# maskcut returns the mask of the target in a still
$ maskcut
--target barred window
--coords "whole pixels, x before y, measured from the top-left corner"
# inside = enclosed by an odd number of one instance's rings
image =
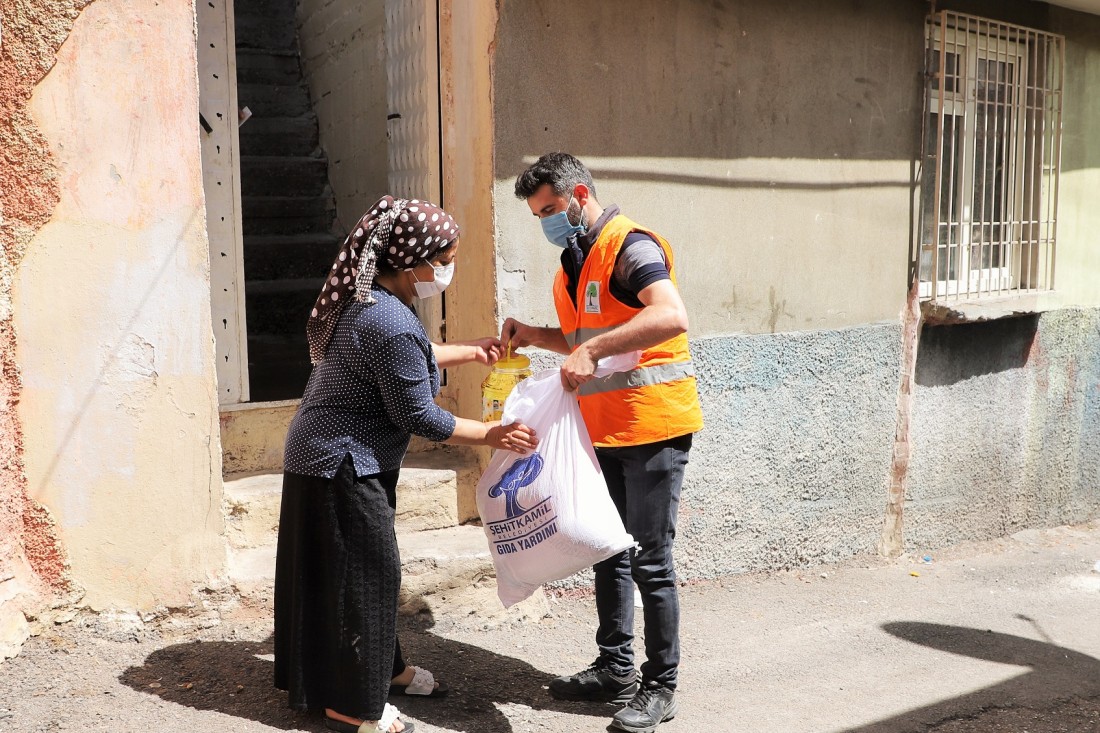
[[[927,27],[925,115],[921,178],[920,298],[935,300],[965,300],[1053,289],[1056,246],[1056,211],[1060,150],[1064,52],[1064,37],[1004,23],[945,11],[930,16]]]

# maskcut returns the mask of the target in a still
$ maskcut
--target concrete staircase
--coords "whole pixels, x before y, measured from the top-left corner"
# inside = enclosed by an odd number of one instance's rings
[[[328,183],[328,161],[319,145],[318,123],[300,66],[296,39],[295,0],[236,0],[238,104],[248,107],[253,115],[240,129],[242,218],[250,387],[252,401],[272,401],[299,397],[310,372],[304,324],[342,239],[333,232],[335,201]]]
[[[487,541],[481,526],[458,524],[457,487],[462,474],[475,475],[477,468],[473,458],[446,449],[408,455],[397,488],[397,533],[404,572],[399,611],[406,615],[429,614],[437,627],[492,627],[507,622],[541,618],[550,609],[542,592],[510,609],[504,609],[496,595],[496,579]],[[271,613],[281,490],[281,474],[272,472],[228,478],[224,483],[225,512],[229,547],[229,574],[245,608],[261,613]]]

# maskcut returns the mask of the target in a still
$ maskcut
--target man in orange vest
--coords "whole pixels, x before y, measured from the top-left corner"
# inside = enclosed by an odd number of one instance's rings
[[[598,203],[591,174],[579,160],[563,152],[543,156],[516,179],[515,194],[528,204],[550,242],[563,249],[553,292],[560,327],[536,327],[507,318],[500,337],[516,348],[533,345],[568,355],[560,371],[564,387],[575,392],[613,501],[639,548],[611,558],[594,566],[599,627],[595,636],[600,655],[590,667],[576,674],[552,679],[549,688],[554,698],[626,704],[613,717],[612,726],[634,733],[649,733],[678,712],[675,696],[679,658],[679,606],[672,551],[682,481],[694,433],[702,427],[702,416],[686,334],[688,317],[677,288],[672,249],[666,240],[623,216],[616,205],[605,209]],[[639,589],[643,606],[646,657],[639,680],[633,655],[634,583]],[[631,370],[595,378],[596,363],[603,357],[640,351],[639,363]]]

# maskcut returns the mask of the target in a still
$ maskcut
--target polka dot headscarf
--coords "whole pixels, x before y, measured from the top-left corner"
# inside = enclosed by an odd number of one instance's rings
[[[453,218],[439,207],[425,201],[397,199],[387,195],[381,198],[360,219],[341,247],[312,311],[306,327],[312,364],[318,364],[322,360],[341,312],[352,295],[357,301],[371,304],[375,302],[371,292],[380,258],[397,270],[408,270],[429,259],[458,236],[458,228]]]

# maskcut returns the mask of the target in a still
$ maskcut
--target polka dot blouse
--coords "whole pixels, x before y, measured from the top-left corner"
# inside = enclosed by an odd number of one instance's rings
[[[351,454],[357,476],[363,476],[399,468],[413,433],[438,442],[451,437],[455,427],[455,416],[433,403],[440,386],[440,376],[429,339],[411,307],[377,285],[372,290],[376,304],[350,302],[342,313],[322,361],[314,367],[298,410],[290,426],[285,445],[284,470],[291,473],[331,479],[345,456]]]

